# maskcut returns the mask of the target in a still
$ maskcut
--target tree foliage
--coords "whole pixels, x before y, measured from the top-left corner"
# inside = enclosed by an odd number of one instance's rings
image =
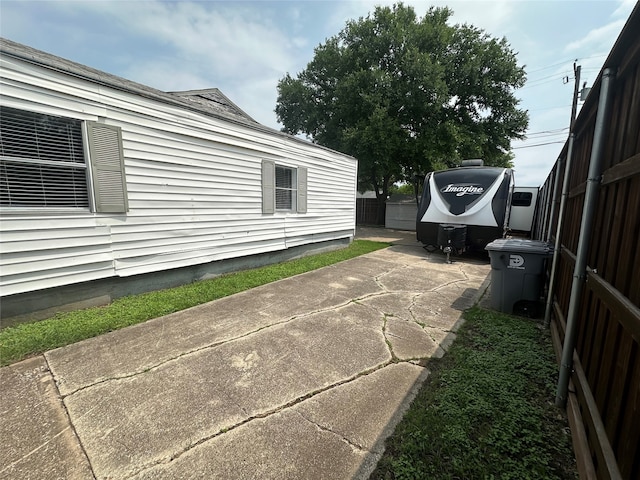
[[[511,162],[510,139],[522,138],[528,123],[527,111],[519,110],[514,91],[525,83],[525,70],[517,65],[516,56],[505,39],[492,38],[482,30],[469,25],[448,25],[452,12],[449,8],[431,8],[419,19],[412,7],[399,4],[392,7],[378,7],[365,18],[349,22],[339,34],[315,48],[314,57],[296,78],[288,74],[278,83],[277,117],[288,134],[305,134],[314,142],[352,155],[359,159],[359,189],[373,188],[380,198],[386,198],[390,185],[398,181],[413,181],[414,175],[423,175],[429,171],[455,165],[464,158],[483,158],[486,164],[506,166]]]

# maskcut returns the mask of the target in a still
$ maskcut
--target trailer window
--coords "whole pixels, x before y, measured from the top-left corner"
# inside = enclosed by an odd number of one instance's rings
[[[514,192],[512,198],[512,206],[527,207],[531,205],[533,196],[531,192]]]

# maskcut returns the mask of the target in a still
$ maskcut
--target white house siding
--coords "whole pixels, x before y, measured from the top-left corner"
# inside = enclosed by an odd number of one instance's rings
[[[355,229],[355,198],[357,162],[353,158],[289,137],[216,118],[37,66],[3,55],[0,59],[0,101],[4,106],[119,126],[122,131],[129,210],[126,214],[100,214],[87,211],[47,213],[15,213],[3,210],[0,230],[1,242],[2,296],[113,276],[129,276],[279,250],[308,243],[352,237]],[[261,163],[264,158],[286,166],[307,168],[307,213],[261,214]]]
[[[110,277],[115,275],[111,253],[109,228],[98,224],[94,218],[81,215],[77,216],[53,216],[45,218],[13,217],[2,217],[0,224],[1,247],[0,252],[1,263],[0,268],[2,283],[1,292],[3,296],[26,291],[37,290],[54,286]]]

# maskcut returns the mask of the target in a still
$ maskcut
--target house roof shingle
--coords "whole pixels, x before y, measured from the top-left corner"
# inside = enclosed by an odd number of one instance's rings
[[[217,88],[212,88],[208,89],[173,92],[168,93],[179,96],[197,104],[204,109],[210,110],[215,113],[227,114],[243,118],[252,122],[257,123],[254,119],[241,109],[227,97]]]

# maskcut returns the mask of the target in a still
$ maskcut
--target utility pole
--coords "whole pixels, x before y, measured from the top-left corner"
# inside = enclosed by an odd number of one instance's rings
[[[570,132],[573,133],[574,125],[576,116],[579,88],[580,81],[581,67],[580,65],[576,65],[576,62],[574,62],[574,78],[575,78],[573,99],[572,106],[570,126]]]

